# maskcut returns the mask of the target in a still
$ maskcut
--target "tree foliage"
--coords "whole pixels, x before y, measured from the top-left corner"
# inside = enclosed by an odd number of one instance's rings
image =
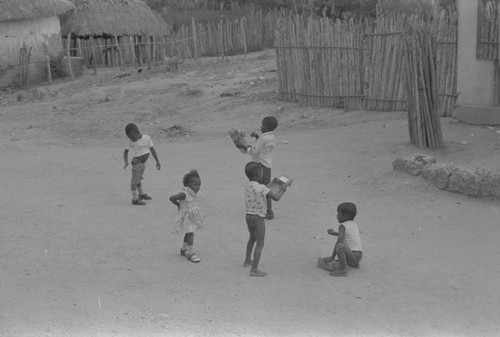
[[[146,0],[149,6],[155,10],[160,11],[164,8],[170,8],[185,9],[189,10],[207,8],[215,9],[213,8],[231,9],[231,3],[237,3],[241,6],[249,5],[266,10],[278,8],[285,8],[300,13],[312,13],[333,18],[343,18],[358,17],[375,16],[378,3],[384,12],[398,12],[409,13],[417,10],[424,11],[432,9],[434,5],[445,7],[455,3],[456,0],[195,0]],[[191,8],[195,4],[199,8]]]

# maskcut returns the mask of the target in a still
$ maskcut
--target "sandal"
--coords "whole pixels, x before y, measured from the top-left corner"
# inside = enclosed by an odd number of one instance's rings
[[[192,263],[197,263],[201,261],[197,256],[195,253],[189,254],[190,253],[186,253],[186,255],[185,255],[189,261],[194,262]]]

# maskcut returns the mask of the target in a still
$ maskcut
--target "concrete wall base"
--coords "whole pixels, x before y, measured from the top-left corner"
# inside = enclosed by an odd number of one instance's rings
[[[457,106],[453,112],[453,117],[457,118],[460,121],[468,124],[481,125],[500,125],[500,107],[479,106],[467,105],[460,105],[462,106]]]
[[[489,170],[481,169],[471,170],[463,167],[436,163],[435,158],[422,154],[418,154],[410,156],[396,158],[393,162],[393,169],[402,172],[415,176],[419,176],[430,181],[436,185],[439,189],[462,194],[473,197],[489,197],[500,198],[500,168]]]

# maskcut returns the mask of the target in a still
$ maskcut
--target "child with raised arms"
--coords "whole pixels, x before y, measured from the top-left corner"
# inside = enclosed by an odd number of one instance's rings
[[[252,266],[248,275],[262,277],[267,275],[267,273],[258,269],[265,238],[265,220],[267,208],[267,203],[266,199],[270,198],[278,202],[287,187],[282,188],[277,194],[273,193],[266,185],[261,184],[263,174],[261,165],[256,162],[248,162],[245,167],[245,173],[249,181],[245,186],[244,191],[246,214],[246,222],[249,233],[249,238],[247,243],[245,259],[243,265],[245,267]],[[252,258],[252,250],[253,252],[253,261]]]
[[[200,262],[200,258],[193,252],[194,236],[194,231],[202,227],[203,225],[203,219],[201,215],[198,203],[199,199],[198,193],[201,186],[201,179],[197,170],[192,170],[183,176],[183,186],[177,194],[171,196],[170,200],[178,209],[178,213],[173,227],[172,232],[176,234],[184,234],[182,247],[180,251],[181,255],[186,257],[190,261],[196,263]]]

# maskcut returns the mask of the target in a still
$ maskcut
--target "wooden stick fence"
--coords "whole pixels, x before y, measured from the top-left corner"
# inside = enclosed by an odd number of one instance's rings
[[[365,25],[365,83],[367,84],[363,91],[365,95],[365,109],[370,110],[383,110],[387,111],[402,110],[406,109],[406,100],[404,88],[404,73],[403,69],[404,65],[402,34],[404,30],[404,18],[401,14],[395,16],[378,18],[374,25]]]
[[[278,27],[275,37],[275,44],[279,74],[280,93],[283,99],[295,101],[308,105],[342,107],[346,109],[361,109],[361,85],[362,35],[358,26],[351,22],[333,22],[326,18],[315,20],[298,16],[279,18]],[[293,69],[293,71],[279,71],[284,69]]]
[[[457,89],[457,51],[458,47],[457,24],[458,19],[456,10],[444,9],[439,13],[439,19],[436,24],[437,28],[436,39],[437,43],[436,50],[437,91],[438,93],[438,110],[440,116],[450,116],[454,108],[458,96]]]
[[[480,0],[478,3],[478,36],[476,52],[477,58],[484,59],[498,59],[499,29],[498,0]]]
[[[356,23],[342,23],[323,18],[318,19],[306,18],[296,15],[279,17],[275,37],[275,42],[279,80],[279,89],[284,100],[296,101],[306,105],[329,106],[340,108],[394,111],[407,110],[407,96],[405,84],[406,69],[405,43],[403,37],[408,28],[419,29],[430,26],[429,33],[436,37],[432,45],[432,54],[436,59],[436,76],[438,95],[438,110],[440,115],[450,115],[454,107],[457,96],[456,76],[457,70],[457,17],[455,9],[448,9],[435,14],[433,19],[429,20],[418,15],[408,18],[401,15],[389,15],[380,17],[374,22]]]

